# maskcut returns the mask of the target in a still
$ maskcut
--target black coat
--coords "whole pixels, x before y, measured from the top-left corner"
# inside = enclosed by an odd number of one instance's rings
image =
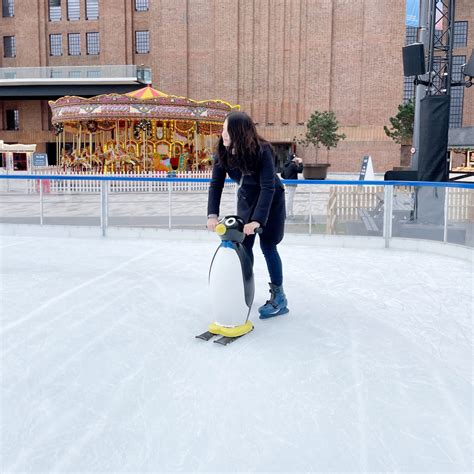
[[[287,160],[289,161],[285,162],[284,167],[282,173],[282,177],[284,177],[284,179],[298,179],[298,173],[301,173],[303,170],[303,164],[298,164],[291,160]]]
[[[260,239],[277,244],[282,240],[284,234],[285,210],[285,198],[284,187],[275,172],[273,153],[269,145],[263,145],[255,172],[243,176],[242,182],[238,190],[237,214],[247,223],[253,221],[259,222],[263,229]],[[235,182],[241,183],[242,173],[239,169],[229,169],[228,172],[216,161],[213,167],[212,179],[210,184],[208,202],[208,215],[214,214],[219,215],[220,202],[226,174]]]

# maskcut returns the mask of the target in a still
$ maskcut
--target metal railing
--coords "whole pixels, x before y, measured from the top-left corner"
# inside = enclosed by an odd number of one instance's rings
[[[151,83],[151,68],[143,66],[131,65],[98,65],[96,66],[62,66],[40,67],[14,67],[0,68],[0,85],[15,85],[19,82],[32,84],[37,83],[66,82],[68,83],[78,81],[84,82],[119,81],[141,82],[147,84]]]
[[[295,209],[294,217],[286,222],[286,232],[313,234],[332,234],[383,238],[387,248],[394,236],[438,241],[474,247],[474,183],[446,183],[383,181],[344,181],[283,180],[286,185],[298,185],[294,203]],[[6,175],[0,175],[0,192],[3,198],[0,204],[0,222],[9,223],[99,225],[102,235],[106,237],[108,226],[175,228],[203,228],[205,224],[208,178],[193,178],[122,176]],[[60,186],[52,187],[50,182],[59,180],[96,181],[101,187],[93,186],[96,192],[75,194],[57,192]],[[235,213],[237,186],[227,179],[221,203],[221,215]],[[112,192],[113,187],[129,181],[134,182],[161,184],[150,188],[149,192]],[[20,180],[24,182],[23,190],[12,185],[11,180]],[[36,183],[36,190],[32,193],[32,183]]]

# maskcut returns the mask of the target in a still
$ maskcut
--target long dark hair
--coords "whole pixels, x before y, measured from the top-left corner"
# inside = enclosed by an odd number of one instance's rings
[[[235,111],[228,114],[226,118],[227,122],[227,129],[231,142],[229,147],[224,146],[222,136],[219,140],[217,147],[217,158],[219,163],[224,169],[237,168],[241,170],[243,174],[249,174],[256,169],[263,143],[269,145],[267,141],[258,135],[256,128],[252,120],[245,112]]]

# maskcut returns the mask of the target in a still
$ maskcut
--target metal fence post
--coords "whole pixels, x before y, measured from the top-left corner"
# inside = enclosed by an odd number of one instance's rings
[[[108,222],[108,181],[101,181],[101,221],[102,237],[106,237]]]
[[[449,201],[449,187],[446,187],[445,190],[444,212],[444,221],[443,238],[443,242],[447,244],[448,238],[447,239],[448,228],[448,213],[449,205],[448,207]]]
[[[309,192],[309,220],[308,218],[309,226],[309,234],[311,237],[312,233],[312,194],[311,187],[310,185]]]
[[[393,185],[385,185],[384,190],[384,214],[383,218],[384,222],[383,229],[383,236],[385,240],[385,248],[389,248],[390,240],[392,236],[392,225],[393,203]]]
[[[168,229],[171,230],[172,226],[171,213],[172,215],[172,184],[169,180],[168,183],[168,218],[169,216],[168,223]]]
[[[39,188],[40,206],[40,224],[42,227],[43,223],[43,209],[44,205],[43,200],[43,181],[41,178],[39,181]]]

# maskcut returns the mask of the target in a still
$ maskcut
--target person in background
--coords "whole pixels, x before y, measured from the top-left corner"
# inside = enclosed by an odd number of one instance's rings
[[[303,166],[302,159],[296,156],[296,154],[290,154],[287,161],[285,162],[284,167],[281,173],[282,179],[294,180],[298,180],[298,173],[301,173],[303,170]],[[286,184],[286,189],[288,194],[287,207],[287,216],[292,219],[294,216],[293,205],[294,207],[294,197],[296,192],[297,184]]]
[[[259,235],[260,247],[265,258],[270,280],[270,299],[258,309],[261,320],[288,313],[287,301],[283,288],[283,274],[282,263],[277,247],[284,235],[285,211],[285,195],[284,188],[275,171],[273,150],[269,143],[258,135],[252,119],[246,113],[234,111],[230,113],[224,121],[222,135],[217,146],[208,199],[208,214],[207,227],[209,231],[214,231],[218,221],[220,203],[225,179],[227,175],[238,184],[237,203],[237,214],[245,221],[244,232],[246,236],[243,244],[253,264],[253,248],[256,236],[254,230],[261,227],[262,231]]]

